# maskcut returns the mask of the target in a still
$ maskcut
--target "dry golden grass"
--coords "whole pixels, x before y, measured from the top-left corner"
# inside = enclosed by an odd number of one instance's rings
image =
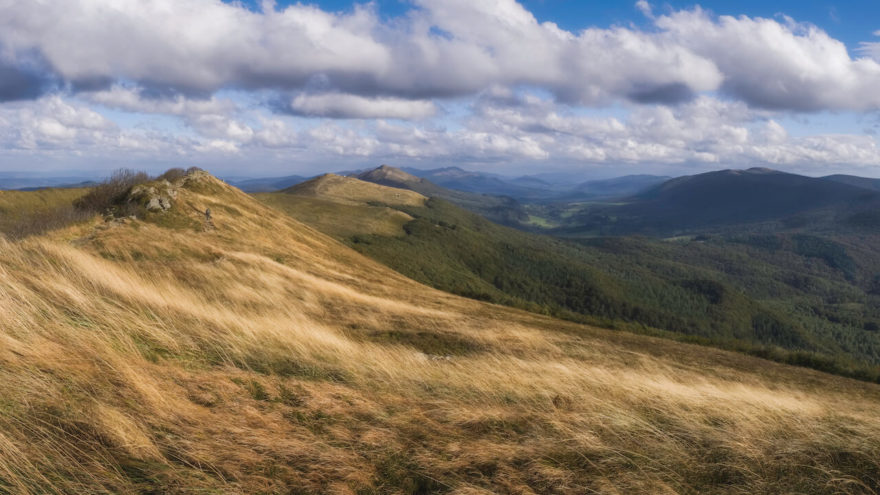
[[[385,236],[405,236],[404,225],[413,220],[412,216],[390,207],[375,205],[355,205],[313,197],[282,193],[260,193],[253,196],[265,204],[289,214],[299,221],[315,227],[321,231],[337,239],[347,239],[358,235],[373,234]]]
[[[358,205],[367,204],[371,202],[380,202],[385,204],[403,206],[423,206],[427,198],[421,194],[413,191],[380,185],[349,177],[329,173],[287,189],[286,192],[302,196],[310,196],[323,198],[344,204]]]
[[[880,478],[880,387],[710,349],[574,325],[452,296],[418,285],[202,173],[189,177],[171,212],[141,221],[93,223],[14,243],[0,240],[0,493],[536,493],[875,493]],[[212,207],[216,229],[205,229],[199,212]]]
[[[13,238],[19,238],[42,233],[87,218],[86,215],[74,208],[73,202],[83,196],[88,190],[79,188],[50,188],[31,191],[0,190],[0,234]]]

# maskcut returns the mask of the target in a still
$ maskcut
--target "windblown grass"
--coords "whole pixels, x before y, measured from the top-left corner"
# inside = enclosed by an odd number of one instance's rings
[[[86,224],[18,242],[0,241],[0,493],[494,493],[874,493],[880,480],[880,387],[706,348],[580,326],[447,295],[412,282],[202,173],[187,178],[171,213],[184,228],[166,228],[167,219]],[[196,228],[206,207],[213,209],[215,228]]]
[[[91,217],[91,213],[85,213],[74,207],[73,203],[87,193],[87,189],[67,188],[51,188],[32,191],[0,190],[0,234],[13,239],[18,239],[32,235],[36,235],[80,221],[84,221]]]

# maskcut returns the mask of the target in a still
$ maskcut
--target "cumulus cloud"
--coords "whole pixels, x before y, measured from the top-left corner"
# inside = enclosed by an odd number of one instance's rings
[[[826,109],[871,110],[880,108],[880,94],[875,90],[880,84],[880,62],[868,57],[852,59],[844,44],[813,25],[797,23],[788,17],[780,20],[758,18],[723,16],[717,19],[698,8],[691,11],[682,11],[658,18],[655,25],[663,31],[660,36],[712,62],[723,75],[722,88],[728,93],[752,105],[768,108],[807,111]]]
[[[131,153],[142,153],[155,159],[188,155],[214,140],[207,135],[191,136],[181,136],[146,128],[124,128],[81,102],[71,101],[56,95],[51,95],[29,102],[18,102],[0,106],[0,151],[30,152],[31,159],[42,153],[64,156],[100,156],[123,164],[131,158]]]
[[[354,118],[358,119],[379,118],[390,118],[410,120],[418,120],[434,116],[437,112],[436,105],[432,101],[377,97],[369,98],[356,95],[335,93],[313,94],[302,93],[293,98],[287,110],[297,115],[337,118]]]
[[[880,161],[880,152],[874,139],[866,136],[842,135],[824,135],[792,138],[779,123],[768,117],[769,112],[750,109],[746,104],[704,97],[676,107],[646,106],[635,109],[624,119],[578,115],[565,106],[533,95],[515,93],[496,88],[483,96],[474,105],[474,112],[461,130],[449,131],[380,123],[375,132],[379,140],[378,151],[405,157],[423,157],[440,160],[545,162],[564,163],[587,163],[612,166],[622,163],[649,165],[669,164],[736,167],[757,165],[803,167],[872,166]]]
[[[226,114],[236,109],[236,104],[230,100],[219,99],[215,97],[199,99],[189,98],[181,94],[177,94],[170,96],[158,96],[152,97],[144,94],[144,89],[115,85],[110,88],[97,91],[85,92],[80,96],[88,101],[108,107],[131,112],[161,114],[181,116],[188,116],[212,114]]]
[[[371,7],[358,7],[349,13],[331,13],[299,3],[279,10],[267,1],[259,12],[213,0],[114,0],[69,0],[51,2],[51,9],[40,3],[0,0],[7,15],[0,17],[0,39],[16,52],[37,50],[66,81],[81,88],[116,80],[130,80],[147,87],[174,88],[180,92],[211,92],[224,87],[301,89],[314,87],[362,96],[390,96],[413,99],[471,94],[494,84],[532,84],[545,86],[568,100],[592,104],[626,96],[647,101],[686,99],[691,93],[715,88],[722,79],[712,62],[649,34],[626,29],[591,29],[575,35],[550,23],[540,23],[516,1],[419,0],[418,7],[405,18],[384,24]]]
[[[654,17],[653,13],[653,9],[650,3],[645,0],[638,0],[635,5],[638,10],[645,16],[649,18],[653,18]]]
[[[756,106],[803,111],[823,109],[874,109],[879,107],[880,63],[870,55],[878,52],[874,43],[862,46],[863,57],[852,58],[844,45],[817,27],[785,19],[714,16],[698,8],[655,17],[650,4],[641,0],[634,6],[654,21],[655,29],[641,30],[633,27],[589,28],[573,34],[549,22],[540,22],[515,0],[414,0],[415,6],[406,16],[385,22],[369,4],[341,14],[298,3],[281,9],[266,1],[258,11],[215,0],[55,0],[46,2],[0,1],[0,44],[15,57],[35,52],[73,88],[105,89],[114,81],[133,81],[143,87],[204,96],[222,88],[309,90],[298,104],[306,114],[345,116],[326,94],[342,93],[356,109],[355,116],[422,117],[428,113],[428,102],[418,101],[408,105],[400,101],[475,94],[493,85],[531,85],[546,88],[564,102],[599,106],[620,99],[644,103],[681,103],[701,93],[722,90]],[[0,66],[9,75],[7,93],[11,95],[36,86],[26,82],[26,74]],[[123,97],[116,88],[104,98]]]
[[[716,16],[699,8],[662,13],[645,0],[630,4],[651,24],[648,28],[625,25],[569,31],[549,22],[542,22],[515,0],[412,0],[408,13],[392,20],[380,16],[372,3],[332,13],[300,2],[282,8],[267,0],[254,10],[219,0],[47,0],[40,2],[0,1],[0,145],[0,149],[85,153],[152,153],[156,156],[231,156],[243,161],[286,160],[293,156],[377,160],[392,158],[433,161],[604,164],[817,165],[880,163],[876,140],[869,136],[840,135],[792,136],[783,125],[790,113],[830,110],[864,112],[880,110],[880,43],[867,42],[854,52],[817,27],[786,18]],[[118,125],[105,116],[128,115]]]
[[[55,96],[0,106],[0,151],[0,155],[16,150],[34,155],[92,156],[117,166],[139,156],[166,162],[222,160],[267,166],[322,160],[333,164],[390,161],[401,163],[450,163],[506,166],[528,164],[529,169],[544,164],[613,167],[628,165],[710,168],[763,165],[826,172],[880,164],[880,150],[872,136],[826,134],[803,137],[791,136],[769,111],[751,109],[746,103],[701,96],[690,102],[672,107],[663,105],[637,106],[621,116],[585,115],[546,96],[496,87],[475,100],[459,126],[449,128],[430,121],[417,124],[395,120],[312,120],[261,114],[243,120],[241,116],[210,114],[193,117],[189,133],[168,133],[136,127],[124,128],[81,103]]]

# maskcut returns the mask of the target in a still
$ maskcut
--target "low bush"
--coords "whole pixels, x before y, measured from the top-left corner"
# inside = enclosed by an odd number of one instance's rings
[[[151,181],[150,176],[144,172],[138,172],[126,169],[118,169],[107,179],[96,186],[87,194],[76,202],[76,208],[95,214],[111,213],[115,216],[126,216],[137,212],[131,210],[136,206],[127,204],[123,201],[134,186]]]
[[[171,168],[161,175],[156,178],[159,180],[166,180],[172,182],[188,175],[190,173],[182,168]],[[192,169],[189,170],[192,171]]]

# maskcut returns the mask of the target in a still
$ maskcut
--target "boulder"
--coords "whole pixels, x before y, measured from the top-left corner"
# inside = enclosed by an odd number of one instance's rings
[[[177,198],[178,194],[177,187],[166,180],[140,185],[133,188],[129,197],[129,201],[143,206],[147,211],[154,212],[164,212],[172,208],[173,204],[173,200]]]

